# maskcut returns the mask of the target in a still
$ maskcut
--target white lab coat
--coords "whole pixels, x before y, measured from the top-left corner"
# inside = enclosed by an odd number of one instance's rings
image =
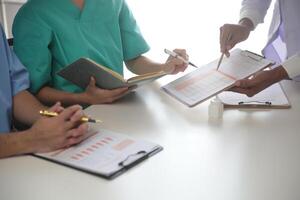
[[[286,51],[287,55],[286,59],[282,64],[288,74],[290,78],[294,79],[296,76],[299,80],[300,72],[300,0],[276,0],[274,9],[273,18],[270,27],[268,40],[267,45],[273,42],[276,36],[282,19],[283,27],[285,36],[284,41],[286,45]],[[260,23],[263,23],[265,15],[271,4],[272,0],[242,0],[242,7],[240,13],[240,19],[245,18],[249,18],[253,23],[255,27]]]

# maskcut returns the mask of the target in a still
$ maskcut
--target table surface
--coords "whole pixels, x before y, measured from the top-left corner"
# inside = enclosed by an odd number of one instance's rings
[[[6,200],[15,199],[30,200],[65,199],[80,200],[84,199],[93,200],[99,199],[114,200],[152,200],[156,199],[173,200],[197,200],[201,199],[210,200],[224,199],[233,200],[280,200],[284,199],[295,200],[300,200],[300,155],[300,119],[300,83],[284,82],[283,86],[292,104],[292,108],[284,110],[225,110],[222,121],[208,121],[208,101],[193,108],[188,108],[160,90],[161,83],[156,82],[142,88],[111,105],[90,106],[86,111],[89,115],[96,116],[104,120],[100,127],[127,134],[133,138],[147,140],[155,142],[163,146],[164,150],[115,179],[111,181],[31,156],[22,156],[0,160],[0,199]]]

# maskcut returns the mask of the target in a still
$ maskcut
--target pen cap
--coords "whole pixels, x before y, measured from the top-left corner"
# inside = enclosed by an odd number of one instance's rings
[[[224,106],[220,99],[216,97],[217,98],[215,98],[210,101],[210,104],[208,110],[209,119],[213,120],[222,119],[224,110]]]

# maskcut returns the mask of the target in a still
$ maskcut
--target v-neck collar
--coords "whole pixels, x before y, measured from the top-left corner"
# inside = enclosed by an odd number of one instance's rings
[[[84,18],[86,11],[88,8],[90,0],[85,0],[84,4],[82,9],[81,9],[71,0],[64,0],[67,2],[66,5],[69,8],[66,10],[70,11],[73,16],[74,17],[78,20],[80,20],[84,19]]]

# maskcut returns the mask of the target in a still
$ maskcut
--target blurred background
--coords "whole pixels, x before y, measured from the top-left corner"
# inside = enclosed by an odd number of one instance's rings
[[[237,23],[239,19],[239,13],[241,0],[230,0],[226,1],[214,0],[207,1],[191,0],[127,0],[128,3],[138,23],[144,36],[151,47],[151,51],[147,55],[151,58],[160,62],[164,62],[167,57],[162,50],[166,48],[172,49],[177,48],[183,48],[187,49],[191,61],[196,64],[201,66],[220,56],[219,47],[219,27],[226,23]],[[270,23],[273,7],[265,18],[265,23],[258,26],[247,41],[237,46],[237,47],[260,53],[267,40],[268,27]],[[0,0],[0,20],[2,25],[4,25],[7,35],[11,38],[11,27],[15,14],[20,7],[27,0]],[[127,71],[124,76],[131,76]]]

